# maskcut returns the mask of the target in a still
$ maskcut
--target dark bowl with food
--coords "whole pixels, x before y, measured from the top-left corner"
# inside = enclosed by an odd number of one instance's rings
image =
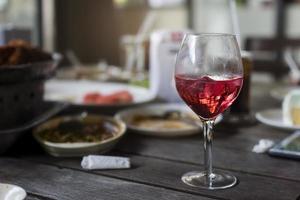
[[[61,54],[55,53],[46,56],[42,58],[47,60],[39,60],[26,63],[25,64],[9,65],[8,64],[0,65],[0,84],[13,84],[35,80],[47,79],[54,75],[57,66],[61,60],[62,58]]]
[[[0,130],[14,128],[27,122],[33,118],[38,114],[40,108],[44,102],[43,100],[44,92],[44,82],[53,75],[57,66],[61,59],[60,54],[51,54],[43,51],[35,47],[30,46],[28,43],[18,40],[13,40],[8,45],[0,47],[0,123]]]
[[[46,122],[34,129],[33,136],[38,141],[45,151],[54,156],[70,157],[71,156],[83,156],[83,155],[104,153],[112,149],[115,145],[125,133],[126,129],[126,125],[120,121],[110,117],[83,113],[84,114],[78,115],[57,117]]]
[[[51,54],[43,51],[21,40],[13,40],[8,45],[0,47],[0,135],[2,139],[0,152],[4,151],[13,144],[23,131],[26,131],[22,127],[28,128],[27,124],[32,124],[33,121],[41,121],[37,118],[43,115],[43,112],[49,109],[44,109],[45,103],[43,98],[44,94],[44,82],[53,75],[61,59],[60,54]]]

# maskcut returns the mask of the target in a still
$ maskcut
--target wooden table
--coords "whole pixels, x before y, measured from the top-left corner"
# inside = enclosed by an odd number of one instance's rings
[[[80,164],[81,158],[56,158],[46,155],[41,149],[28,135],[18,143],[5,155],[0,157],[0,182],[16,184],[24,188],[29,194],[27,199],[64,200],[79,200],[106,199],[110,200],[129,199],[156,200],[160,199],[171,200],[183,199],[194,200],[225,199],[250,200],[293,200],[300,199],[300,161],[272,157],[266,154],[257,154],[250,151],[260,138],[268,138],[278,142],[290,133],[274,129],[261,124],[247,127],[228,126],[222,125],[217,126],[214,137],[213,152],[214,156],[213,164],[216,169],[227,171],[238,177],[239,183],[231,189],[211,191],[190,187],[182,183],[180,179],[181,175],[192,170],[201,170],[203,165],[202,139],[201,135],[183,138],[165,139],[134,134],[129,132],[111,153],[112,155],[127,156],[131,158],[132,168],[125,170],[110,170],[86,171],[81,169]],[[280,104],[272,100],[262,87],[254,87],[253,110],[259,110],[263,108],[279,106]]]

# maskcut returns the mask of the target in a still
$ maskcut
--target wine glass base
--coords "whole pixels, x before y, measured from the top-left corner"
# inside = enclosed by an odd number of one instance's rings
[[[182,177],[182,181],[186,184],[190,186],[196,187],[204,189],[213,190],[224,189],[232,187],[237,183],[237,179],[236,177],[232,175],[226,174],[220,172],[214,173],[211,175],[210,182],[207,175],[205,172],[199,172],[195,171],[193,172],[189,172],[183,175]]]

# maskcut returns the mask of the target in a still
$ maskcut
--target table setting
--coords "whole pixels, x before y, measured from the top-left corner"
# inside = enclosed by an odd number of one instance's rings
[[[66,68],[61,66],[63,55],[58,53],[50,53],[22,40],[13,40],[0,48],[0,137],[0,200],[28,200],[111,199],[179,199],[202,200],[225,199],[272,199],[283,200],[300,198],[299,132],[300,128],[300,90],[295,80],[299,70],[291,60],[289,52],[285,55],[286,62],[290,65],[290,73],[285,82],[277,82],[271,78],[266,81],[258,81],[257,77],[266,77],[254,71],[253,52],[242,50],[236,10],[234,2],[229,0],[234,33],[196,33],[187,29],[154,31],[148,39],[146,33],[157,19],[157,13],[149,12],[136,36],[122,38],[122,44],[127,56],[125,69],[120,66],[110,65],[102,60],[92,65],[85,64],[77,58],[73,50],[68,50],[64,53],[73,66]],[[144,65],[149,59],[149,66]]]
[[[243,61],[235,37],[229,34],[188,34],[183,41],[175,64],[171,69],[176,70],[173,76],[175,82],[162,90],[114,82],[101,82],[93,80],[76,80],[48,79],[54,75],[43,77],[43,101],[37,112],[26,118],[15,120],[15,125],[3,123],[4,129],[0,130],[3,139],[2,154],[0,160],[1,194],[10,194],[7,199],[57,199],[105,199],[118,198],[118,194],[107,192],[116,188],[124,199],[139,199],[146,194],[148,199],[157,198],[154,194],[176,199],[253,199],[257,197],[267,199],[289,199],[299,196],[298,178],[299,172],[299,163],[295,154],[289,154],[297,148],[297,143],[290,142],[298,138],[298,133],[289,137],[288,131],[298,130],[297,126],[284,120],[284,114],[291,120],[290,109],[298,105],[296,100],[298,93],[289,91],[284,97],[284,104],[274,97],[273,92],[263,92],[263,97],[255,95],[255,91],[261,88],[260,83],[249,82],[247,90],[243,88],[244,95],[238,97],[243,81]],[[256,103],[259,98],[275,103],[267,106]],[[238,109],[225,109],[236,100]],[[190,52],[197,51],[197,46],[203,53],[195,54]],[[253,123],[254,113],[258,122]],[[214,138],[214,147],[212,152],[212,138]],[[204,152],[201,151],[201,142],[204,146]],[[206,64],[190,65],[195,62]],[[284,107],[274,109],[273,105]],[[257,191],[249,194],[249,190]],[[132,191],[137,196],[131,196]],[[214,66],[207,69],[207,65]],[[275,189],[280,195],[273,192]],[[221,51],[226,48],[231,50]]]

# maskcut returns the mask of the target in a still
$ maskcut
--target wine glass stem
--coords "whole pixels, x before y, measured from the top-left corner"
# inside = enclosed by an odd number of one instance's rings
[[[202,120],[203,124],[204,142],[204,159],[205,171],[207,176],[207,180],[210,185],[211,182],[212,177],[213,179],[212,164],[212,138],[213,140],[212,130],[214,122],[213,120]]]

